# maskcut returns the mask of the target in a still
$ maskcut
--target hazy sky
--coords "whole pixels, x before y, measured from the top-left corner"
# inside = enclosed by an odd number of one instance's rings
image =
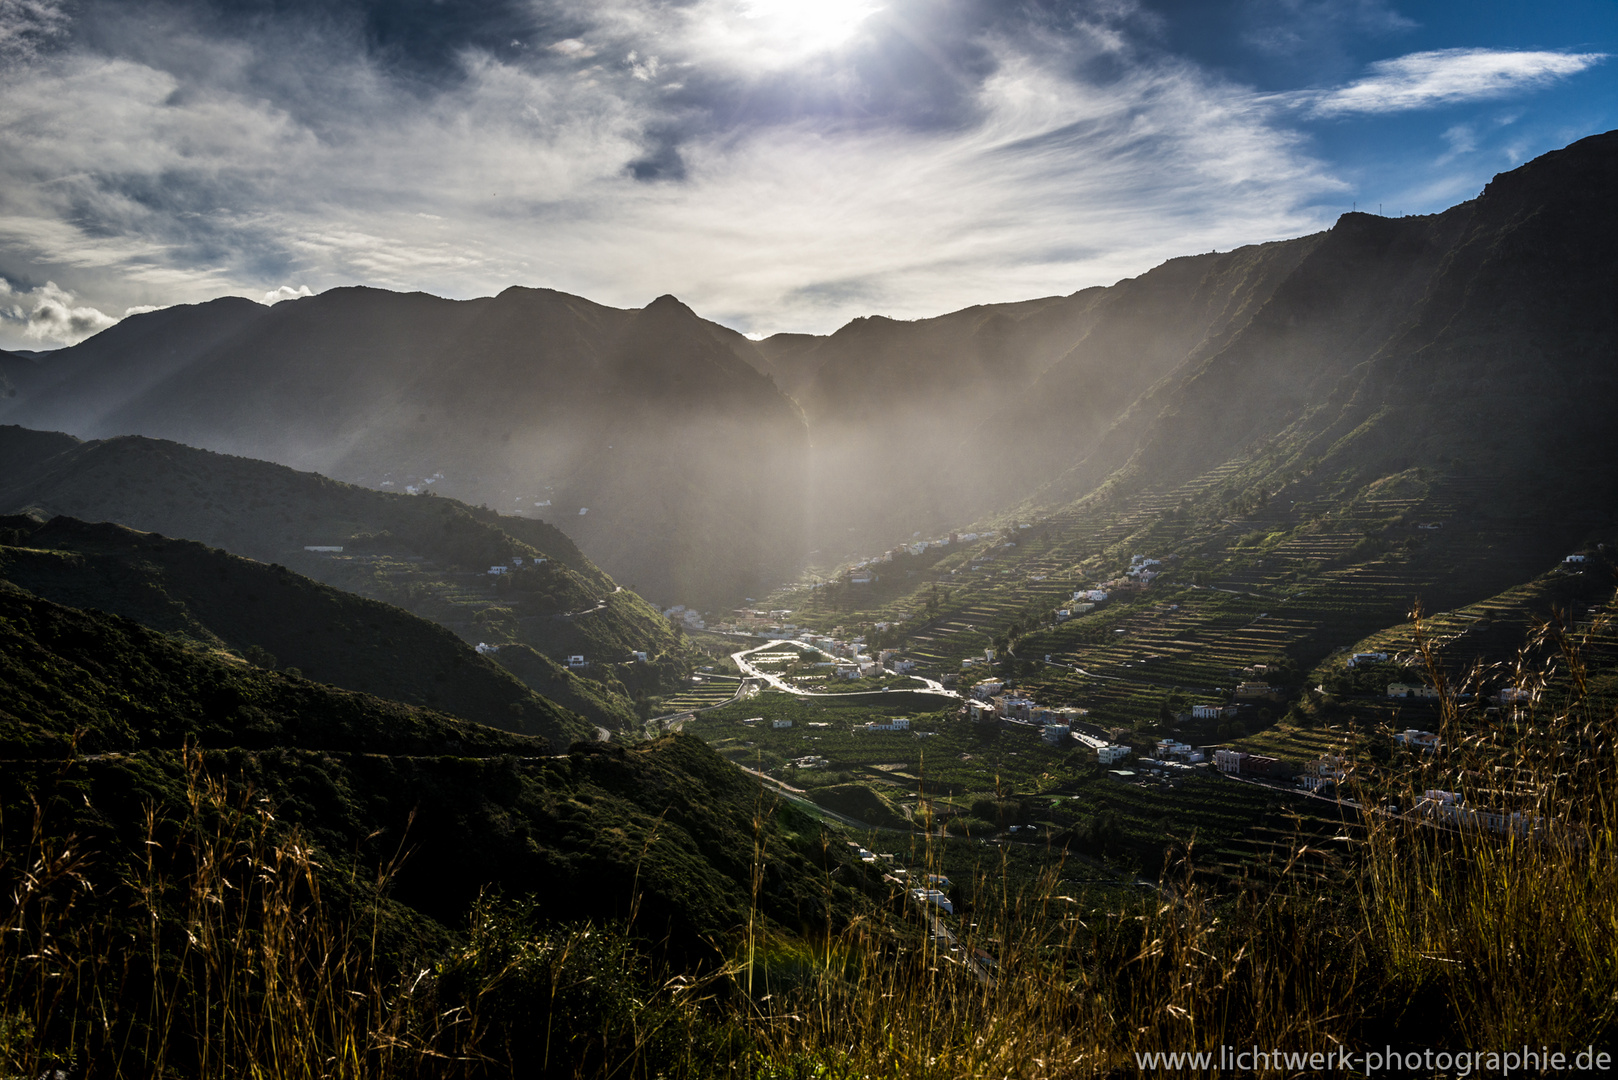
[[[357,283],[469,298],[516,284],[551,287],[630,307],[672,291],[702,314],[747,332],[827,331],[858,314],[922,317],[976,303],[1061,293],[1139,273],[1169,257],[1316,231],[1350,208],[1429,213],[1475,195],[1493,174],[1618,122],[1618,11],[1612,0],[1422,3],[1375,0],[484,0],[0,0],[0,348],[47,348],[80,339],[132,311],[233,293],[265,299]]]

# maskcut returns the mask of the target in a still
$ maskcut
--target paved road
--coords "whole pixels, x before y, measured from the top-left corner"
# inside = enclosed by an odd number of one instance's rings
[[[825,650],[790,639],[773,639],[763,644],[731,654],[731,658],[746,677],[762,680],[774,689],[803,697],[824,697],[863,696],[877,691],[854,691],[846,693],[815,693],[790,684],[779,676],[753,665],[747,658],[752,654],[785,645],[801,649],[808,648],[832,660],[837,659]],[[918,675],[907,676],[922,683],[922,688],[905,687],[892,691],[900,693],[929,692],[948,697],[961,698],[960,693],[945,688],[940,682]]]

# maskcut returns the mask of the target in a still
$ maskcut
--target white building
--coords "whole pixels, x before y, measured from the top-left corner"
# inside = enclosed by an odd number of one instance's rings
[[[1403,745],[1425,751],[1431,751],[1439,749],[1443,743],[1440,737],[1433,733],[1416,729],[1408,729],[1395,736],[1396,741]]]
[[[1118,744],[1108,744],[1097,748],[1097,757],[1100,764],[1107,765],[1112,765],[1127,758],[1132,751],[1130,747]]]
[[[941,908],[944,912],[953,914],[953,904],[943,892],[937,889],[926,889],[919,888],[911,890],[910,896],[918,903],[924,905],[931,903]]]
[[[1426,700],[1436,700],[1439,696],[1437,689],[1423,684],[1390,683],[1387,687],[1387,694],[1389,698]]]

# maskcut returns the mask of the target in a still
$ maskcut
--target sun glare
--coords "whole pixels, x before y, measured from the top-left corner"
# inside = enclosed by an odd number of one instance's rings
[[[755,32],[769,39],[777,48],[802,54],[835,48],[851,38],[863,21],[878,10],[879,6],[864,0],[744,0],[740,7],[741,13]]]

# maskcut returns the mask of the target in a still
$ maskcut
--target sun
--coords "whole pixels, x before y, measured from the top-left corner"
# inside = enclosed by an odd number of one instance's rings
[[[752,30],[784,50],[803,54],[834,49],[851,38],[866,19],[880,9],[879,5],[863,0],[743,0],[739,11]]]

